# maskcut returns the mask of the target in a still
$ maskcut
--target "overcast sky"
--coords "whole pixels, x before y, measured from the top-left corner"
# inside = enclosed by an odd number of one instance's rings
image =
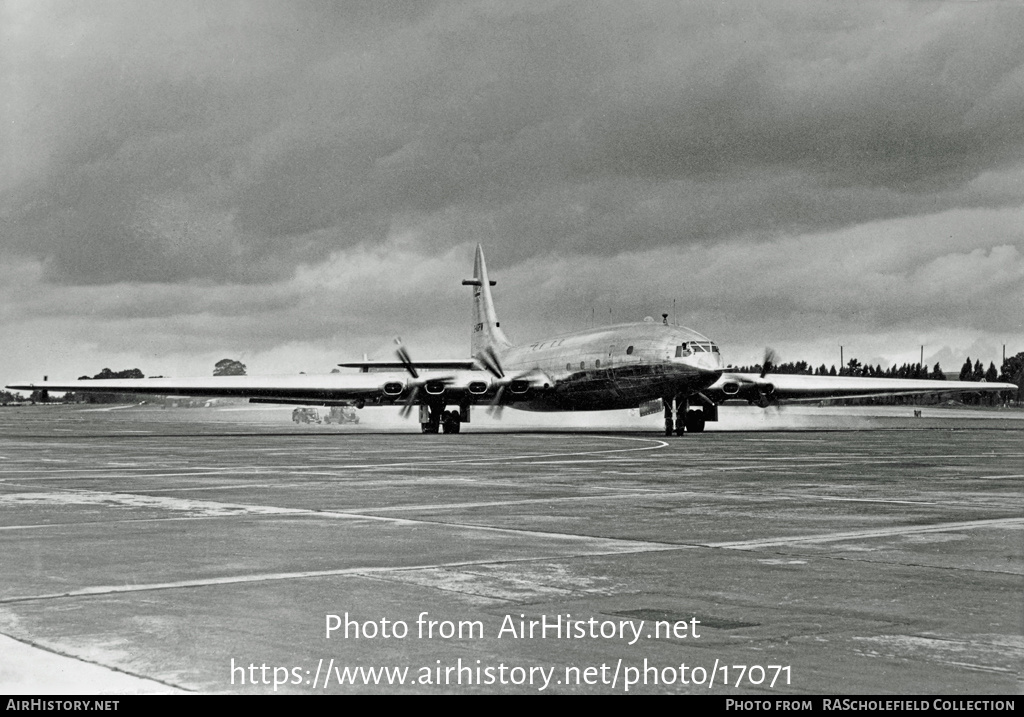
[[[130,0],[3,0],[0,18],[0,379],[61,378],[138,367],[147,375],[208,375],[221,357],[240,359],[255,373],[327,372],[338,361],[391,355],[396,334],[423,359],[468,354],[471,296],[460,280],[470,275],[475,244],[485,247],[502,325],[514,342],[663,312],[719,342],[727,363],[755,363],[769,344],[786,360],[838,363],[839,354],[885,364],[925,359],[956,371],[968,354],[986,362],[1024,350],[1024,11],[1016,2],[625,2],[350,0],[346,2]]]

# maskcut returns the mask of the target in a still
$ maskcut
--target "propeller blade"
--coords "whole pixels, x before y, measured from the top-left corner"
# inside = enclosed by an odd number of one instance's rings
[[[408,351],[402,343],[400,338],[396,338],[395,342],[398,346],[396,351],[396,355],[407,371],[411,374],[414,379],[420,377],[415,367]]]
[[[419,392],[419,385],[413,387],[413,389],[409,397],[400,412],[400,416],[404,419],[410,415]]]
[[[500,420],[501,417],[501,412],[503,407],[500,402],[505,389],[505,385],[500,385],[494,397],[487,408],[488,415]]]
[[[776,367],[778,362],[778,355],[775,350],[769,347],[766,347],[764,357],[762,363],[762,371],[759,377],[764,378],[770,370]]]
[[[504,378],[504,373],[497,355],[493,348],[489,346],[478,353],[476,357],[490,373],[499,379]]]

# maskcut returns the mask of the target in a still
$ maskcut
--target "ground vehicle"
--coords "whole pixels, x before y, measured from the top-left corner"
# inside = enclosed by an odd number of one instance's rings
[[[321,419],[318,410],[311,407],[298,407],[293,410],[292,415],[293,422],[298,423],[321,423]]]
[[[353,424],[359,424],[359,418],[354,408],[350,406],[332,406],[322,414],[316,408],[303,406],[294,409],[292,413],[292,419],[294,423]]]
[[[324,416],[324,423],[355,424],[359,424],[359,418],[354,408],[350,406],[332,406],[328,414]]]

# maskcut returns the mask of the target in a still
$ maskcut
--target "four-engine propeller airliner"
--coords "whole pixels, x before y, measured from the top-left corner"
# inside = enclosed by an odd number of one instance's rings
[[[666,435],[703,432],[706,421],[717,421],[719,404],[733,398],[765,406],[780,402],[838,397],[1016,390],[1014,384],[769,374],[770,360],[760,374],[739,373],[726,369],[717,344],[691,329],[653,320],[574,332],[524,345],[514,346],[506,337],[496,317],[483,250],[477,246],[473,278],[462,282],[473,290],[473,322],[470,359],[415,361],[403,345],[398,347],[395,361],[346,362],[338,366],[359,369],[358,373],[318,375],[85,380],[15,384],[8,389],[249,398],[250,402],[307,405],[401,406],[406,417],[417,406],[423,433],[459,433],[461,425],[470,421],[472,405],[485,405],[494,413],[507,406],[532,411],[584,411],[640,408],[642,413],[664,411]]]

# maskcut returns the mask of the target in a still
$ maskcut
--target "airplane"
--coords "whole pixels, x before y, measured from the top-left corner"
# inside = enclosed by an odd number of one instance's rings
[[[470,358],[450,360],[415,360],[399,341],[395,361],[367,360],[337,364],[359,372],[321,375],[200,377],[196,378],[105,379],[13,384],[8,389],[215,397],[246,397],[253,403],[328,406],[399,406],[405,418],[417,407],[422,433],[456,434],[471,418],[471,406],[486,406],[489,413],[497,415],[506,407],[531,411],[580,411],[639,409],[641,416],[663,411],[666,436],[703,432],[707,423],[719,420],[719,405],[728,400],[744,400],[764,407],[785,402],[892,395],[1017,390],[1015,384],[783,374],[770,374],[774,356],[767,355],[760,373],[735,372],[724,365],[718,345],[690,328],[669,324],[665,313],[660,323],[649,317],[639,322],[587,329],[515,346],[504,334],[496,313],[482,246],[477,245],[473,278],[461,282],[473,289],[473,317]]]

